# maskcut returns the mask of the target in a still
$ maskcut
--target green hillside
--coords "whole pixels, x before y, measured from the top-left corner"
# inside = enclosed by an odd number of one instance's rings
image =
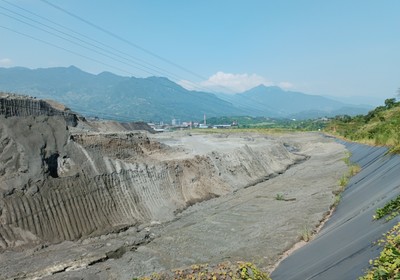
[[[226,101],[220,99],[211,93],[187,90],[166,78],[160,77],[137,78],[133,77],[124,77],[105,72],[96,75],[85,72],[73,66],[39,69],[33,70],[21,67],[9,68],[0,68],[0,91],[31,95],[40,98],[55,100],[86,116],[95,116],[105,119],[111,119],[121,121],[160,121],[169,122],[175,118],[188,121],[202,119],[205,112],[209,117],[225,115],[244,115],[250,113],[238,108]]]
[[[170,123],[172,119],[179,119],[183,121],[191,121],[202,119],[205,113],[207,117],[242,116],[306,119],[329,116],[333,116],[339,113],[353,115],[367,112],[371,107],[354,106],[319,96],[308,95],[303,93],[286,91],[276,87],[267,87],[262,85],[240,94],[217,94],[206,92],[188,90],[172,81],[162,77],[149,77],[145,78],[125,77],[106,72],[96,75],[85,72],[73,66],[52,68],[32,69],[19,67],[7,68],[0,68],[0,91],[31,95],[39,98],[55,100],[86,116],[123,121],[149,121]]]
[[[400,153],[400,102],[396,102],[395,98],[390,99],[385,99],[385,106],[380,106],[371,111],[366,115],[360,115],[352,117],[345,115],[335,117],[325,129],[328,132],[345,138],[349,140],[361,142],[366,144],[391,147],[391,152]]]

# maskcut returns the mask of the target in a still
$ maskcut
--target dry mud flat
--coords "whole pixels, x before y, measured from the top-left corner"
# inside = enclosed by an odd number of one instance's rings
[[[265,269],[276,262],[280,254],[293,246],[302,234],[310,233],[329,212],[329,207],[333,202],[332,191],[336,190],[338,180],[347,168],[343,165],[344,149],[338,144],[326,141],[317,135],[287,135],[284,140],[298,148],[300,153],[309,156],[306,160],[291,167],[282,174],[263,182],[236,192],[232,194],[195,205],[182,213],[179,219],[163,228],[160,232],[160,236],[153,241],[132,254],[134,271],[143,271],[147,273],[156,268],[169,268],[196,263],[213,263],[228,260],[245,260],[250,261]],[[283,200],[276,200],[278,194],[284,196]]]
[[[175,216],[171,218],[166,213],[165,221],[153,220],[121,232],[75,241],[65,241],[55,245],[42,246],[20,252],[7,250],[0,255],[0,279],[8,279],[40,278],[47,279],[128,279],[158,271],[186,266],[196,263],[216,263],[228,260],[232,261],[241,260],[253,262],[266,270],[275,264],[283,253],[299,241],[302,235],[307,234],[316,228],[329,212],[331,206],[334,202],[333,192],[338,189],[338,181],[347,168],[343,160],[346,151],[344,146],[315,133],[267,136],[263,135],[235,135],[221,134],[203,135],[180,133],[155,135],[154,139],[172,148],[168,152],[160,151],[148,154],[149,158],[160,161],[182,161],[207,156],[207,164],[216,168],[223,186],[207,186],[219,189],[219,197],[197,203],[192,199],[192,206],[182,211],[175,212]],[[273,171],[263,176],[254,176],[253,169],[259,169],[261,164]],[[193,176],[186,184],[195,184],[200,179]],[[156,215],[164,218],[162,206]],[[276,195],[281,195],[284,199],[278,200]],[[235,172],[241,172],[239,177]]]

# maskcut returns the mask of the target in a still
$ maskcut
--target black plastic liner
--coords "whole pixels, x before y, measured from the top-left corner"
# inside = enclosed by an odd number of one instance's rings
[[[400,155],[388,155],[386,148],[369,146],[341,141],[352,154],[350,161],[363,167],[360,173],[351,178],[344,192],[340,203],[330,219],[329,219],[315,239],[295,252],[283,261],[271,275],[273,280],[310,279],[338,280],[355,279],[363,275],[369,266],[369,260],[378,256],[382,248],[375,244],[378,239],[400,221],[399,216],[388,222],[383,219],[378,221],[372,220],[377,208],[382,207],[389,201],[397,197],[400,193]]]

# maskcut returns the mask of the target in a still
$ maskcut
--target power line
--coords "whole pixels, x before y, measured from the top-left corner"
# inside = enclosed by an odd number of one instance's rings
[[[34,22],[46,27],[52,30],[54,30],[69,37],[71,37],[76,40],[78,40],[79,41],[77,42],[59,35],[55,33],[49,31],[37,26],[31,24],[25,21],[10,15],[0,12],[0,14],[8,17],[25,24],[29,26],[37,29],[54,36],[64,40],[101,55],[129,66],[136,68],[145,72],[151,75],[153,75],[153,73],[146,70],[137,66],[123,61],[113,57],[105,53],[83,45],[79,43],[78,42],[82,42],[90,45],[105,51],[108,52],[107,50],[98,47],[90,43],[88,43],[78,38],[79,37],[72,36],[64,32],[42,23],[10,10],[1,6],[0,7],[0,8]],[[158,72],[162,75],[164,73]],[[123,56],[122,59],[126,59]],[[147,67],[145,66],[143,65],[143,67]]]
[[[80,21],[108,35],[121,41],[154,57],[171,65],[192,75],[205,81],[209,79],[201,75],[167,59],[159,55],[158,55],[151,51],[116,34],[102,27],[83,18],[59,6],[52,3],[47,0],[39,0],[42,2]],[[220,85],[216,85],[219,87],[228,91],[228,92],[232,92],[232,90]],[[212,92],[216,92],[213,89]]]
[[[8,27],[2,26],[0,26],[0,28],[2,28],[10,31],[15,33],[29,38],[34,40],[51,46],[60,49],[78,56],[92,61],[103,65],[131,75],[133,75],[132,73],[124,69],[119,68],[103,62],[99,60],[86,56],[76,52],[57,45],[41,39],[32,36],[27,34]]]
[[[101,50],[107,52],[111,52],[104,48],[105,47],[112,50],[113,55],[122,59],[130,61],[143,67],[151,71],[153,71],[159,74],[169,76],[174,78],[178,80],[183,80],[185,79],[177,75],[143,60],[132,56],[126,53],[122,52],[115,48],[90,37],[79,32],[77,32],[68,27],[62,25],[49,19],[39,15],[6,0],[0,0],[12,6],[37,17],[69,31],[102,46],[102,47],[97,46],[94,44],[86,41],[77,37],[38,21],[27,17],[9,9],[2,7],[0,7],[10,12],[18,15],[24,18],[39,24],[53,30],[84,43]],[[187,81],[193,86],[201,89],[201,87],[191,81]],[[153,75],[154,73],[138,68],[139,69],[144,71],[149,74]],[[116,54],[116,52],[120,54]],[[121,54],[125,56],[121,56]]]
[[[152,75],[156,73],[163,75],[168,73],[167,77],[171,76],[175,79],[183,81],[190,85],[194,89],[198,89],[212,92],[216,92],[214,90],[190,81],[159,67],[146,62],[146,61],[133,57],[114,48],[71,29],[27,10],[6,0],[0,0],[25,12],[35,16],[60,27],[108,48],[112,49],[114,52],[111,51],[75,36],[36,20],[4,7],[0,6],[0,8],[6,11],[57,32],[72,39],[72,40],[47,30],[5,13],[0,12],[3,15],[13,19],[29,26],[37,29],[71,43],[128,66],[138,69]],[[36,38],[36,40],[54,47],[67,51],[71,53],[112,68],[133,75],[131,72],[122,69],[89,57],[56,45],[40,39]],[[77,16],[76,18],[96,28],[100,28],[101,31],[115,35],[121,40],[141,49],[141,47],[126,40],[121,37],[110,32]],[[34,39],[34,37],[18,31],[12,28],[2,27],[11,31],[30,38]],[[171,64],[178,66],[178,65],[150,52],[153,55]],[[71,16],[75,16],[71,13],[57,6],[57,7]],[[57,5],[52,4],[45,0],[41,0],[45,3],[53,7]],[[142,61],[150,66],[145,65],[132,60],[132,59]],[[116,52],[121,53],[132,58],[130,59],[115,53]],[[82,43],[87,45],[80,44]]]
[[[46,4],[69,15],[70,16],[91,26],[94,28],[99,30],[125,43],[146,53],[163,61],[197,77],[203,80],[207,80],[208,79],[190,70],[171,61],[154,53],[153,52],[142,47],[110,31],[103,28],[98,25],[91,22],[79,16],[60,7],[46,0],[39,0]]]
[[[68,52],[73,54],[84,58],[101,64],[106,66],[128,74],[133,76],[133,73],[121,68],[105,63],[101,61],[82,54],[76,52],[57,45],[41,39],[16,30],[15,29],[3,26],[0,26],[0,28],[2,28],[10,31],[23,36],[30,38],[34,40],[51,46]],[[164,84],[163,83],[163,87],[173,90],[177,90],[177,89]],[[150,81],[153,83],[160,84],[160,83],[154,80]],[[0,14],[4,14],[2,13],[0,12]]]
[[[62,28],[96,43],[94,44],[78,37],[67,33],[63,31],[31,18],[10,9],[0,6],[1,9],[40,25],[73,39],[69,39],[49,31],[8,14],[0,13],[1,14],[32,27],[74,44],[118,62],[135,68],[154,76],[155,72],[163,76],[171,77],[176,80],[180,80],[184,81],[194,89],[214,92],[213,90],[185,79],[171,72],[147,62],[120,51],[112,47],[81,33],[75,31],[69,28],[44,17],[36,14],[10,2],[5,0],[0,0],[12,6]],[[81,43],[88,45],[89,47],[82,45]],[[96,44],[100,44],[102,46],[95,45]],[[111,51],[105,48],[107,48],[111,49]],[[119,59],[125,60],[123,62]],[[140,61],[144,63],[136,62]]]

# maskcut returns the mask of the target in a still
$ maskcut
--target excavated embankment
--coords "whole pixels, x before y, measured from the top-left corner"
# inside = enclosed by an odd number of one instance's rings
[[[22,117],[45,116],[61,116],[66,120],[67,125],[72,126],[76,126],[78,122],[78,116],[63,105],[50,100],[42,100],[27,96],[22,96],[13,94],[3,93],[0,92],[0,114],[6,118],[15,116]]]
[[[149,223],[132,227],[127,230],[97,237],[84,239],[74,242],[65,242],[47,247],[41,247],[21,253],[15,252],[6,252],[0,257],[2,275],[24,278],[63,279],[130,279],[155,272],[204,263],[215,264],[226,261],[251,261],[261,268],[266,269],[275,264],[282,254],[300,240],[304,235],[309,236],[330,211],[330,207],[334,201],[334,194],[338,189],[338,181],[347,169],[344,162],[345,150],[343,146],[314,133],[270,136],[242,134],[193,135],[184,133],[162,134],[153,136],[171,148],[175,153],[150,154],[160,160],[186,161],[194,157],[208,155],[213,163],[226,154],[233,162],[229,167],[234,173],[228,173],[224,179],[232,185],[231,191],[224,195],[197,203],[176,214],[173,220],[164,223],[154,220]],[[274,150],[283,145],[278,143],[284,143],[293,150],[305,155],[306,159],[285,170],[281,167],[279,172],[270,176],[268,180],[239,188],[241,176],[246,176],[244,165],[234,164],[234,158],[246,158],[234,154],[247,144],[259,157],[264,151],[265,157]],[[285,160],[285,157],[275,158],[275,161]]]
[[[303,157],[288,152],[281,142],[255,149],[247,145],[241,145],[227,153],[200,154],[181,157],[175,157],[176,148],[169,148],[147,137],[146,133],[140,132],[110,133],[73,133],[69,131],[69,114],[51,107],[49,103],[40,100],[4,97],[0,101],[5,110],[1,110],[0,123],[0,188],[2,196],[0,203],[0,249],[17,249],[45,243],[56,243],[66,240],[75,240],[85,237],[100,235],[123,228],[153,221],[164,222],[172,219],[175,212],[180,211],[197,202],[222,195],[282,172]]]
[[[127,279],[157,271],[196,263],[217,262],[227,260],[250,260],[264,268],[274,264],[283,252],[297,242],[306,228],[308,235],[325,218],[334,200],[334,193],[338,188],[337,182],[346,169],[343,159],[345,147],[317,134],[270,135],[248,134],[198,134],[185,132],[153,135],[143,131],[131,131],[125,125],[119,133],[120,125],[113,123],[89,123],[62,106],[44,101],[2,94],[0,116],[0,279]],[[70,121],[73,115],[77,122]]]

